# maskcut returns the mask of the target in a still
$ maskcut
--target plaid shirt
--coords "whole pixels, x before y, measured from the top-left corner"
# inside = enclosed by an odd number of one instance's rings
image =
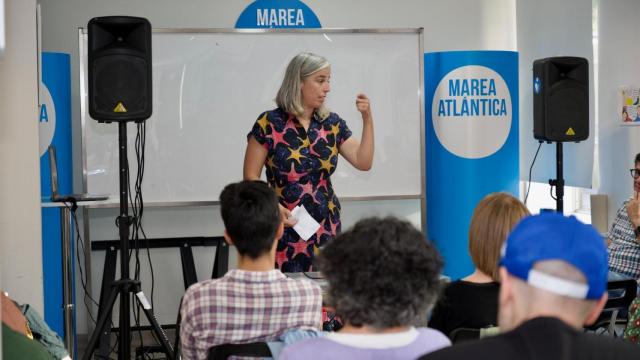
[[[609,236],[611,243],[608,248],[609,256],[609,269],[614,272],[636,279],[640,278],[640,244],[636,239],[633,226],[628,216],[626,208],[628,200],[623,203],[622,207],[618,210],[610,231]]]
[[[181,310],[182,317],[180,334],[183,359],[206,359],[209,348],[220,344],[239,343],[246,343],[275,340],[285,331],[292,328],[319,328],[321,321],[321,288],[310,281],[290,279],[278,270],[263,272],[255,272],[240,270],[230,270],[223,278],[200,282],[189,287],[183,298]]]

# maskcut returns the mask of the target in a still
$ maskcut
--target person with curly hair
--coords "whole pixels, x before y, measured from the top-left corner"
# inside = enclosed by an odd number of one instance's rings
[[[469,229],[469,252],[475,268],[474,272],[466,277],[448,284],[433,311],[429,326],[442,332],[451,337],[451,333],[456,329],[463,328],[472,328],[477,329],[497,326],[498,296],[500,287],[498,269],[499,269],[500,251],[508,235],[521,219],[530,215],[524,204],[510,194],[504,193],[492,193],[483,198],[477,205],[472,216]]]
[[[341,359],[413,359],[426,352],[434,351],[450,345],[449,339],[439,331],[415,326],[425,322],[425,316],[436,299],[441,287],[440,275],[443,262],[435,247],[424,238],[423,234],[407,222],[392,217],[363,219],[350,229],[325,246],[318,257],[318,263],[329,285],[327,302],[344,321],[344,327],[338,332],[333,332],[324,337],[305,340],[286,347],[279,358],[284,360]]]

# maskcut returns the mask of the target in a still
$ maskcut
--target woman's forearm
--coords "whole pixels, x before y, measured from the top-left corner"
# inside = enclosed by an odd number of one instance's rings
[[[364,171],[367,171],[371,169],[373,161],[374,149],[374,133],[372,115],[364,115],[363,118],[363,127],[360,145],[357,152],[357,161],[358,165],[357,168]]]

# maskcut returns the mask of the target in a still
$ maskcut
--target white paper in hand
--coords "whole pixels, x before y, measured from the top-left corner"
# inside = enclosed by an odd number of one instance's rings
[[[307,211],[304,207],[299,205],[294,208],[291,212],[293,218],[297,219],[297,223],[295,224],[293,228],[300,236],[305,241],[315,234],[320,227],[320,225]]]

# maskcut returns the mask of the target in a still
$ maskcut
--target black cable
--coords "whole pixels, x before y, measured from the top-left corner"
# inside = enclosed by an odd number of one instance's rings
[[[141,145],[141,155],[139,163],[139,175],[139,182],[137,195],[139,195],[139,228],[142,234],[145,241],[147,256],[149,264],[151,276],[151,305],[153,309],[155,306],[154,301],[155,279],[154,271],[153,266],[150,255],[150,248],[149,241],[143,228],[142,223],[142,217],[144,209],[144,205],[142,193],[142,183],[144,174],[145,166],[146,133],[146,122],[144,122],[140,125],[142,134]]]
[[[554,186],[552,184],[550,187],[550,195],[553,200],[557,201],[557,199],[555,196],[554,198],[553,191]]]
[[[83,298],[83,302],[87,308],[87,312],[90,318],[94,325],[96,324],[96,321],[92,314],[91,309],[91,305],[87,303],[87,297],[97,306],[99,306],[98,302],[90,295],[87,289],[86,281],[80,257],[80,250],[81,248],[84,255],[85,251],[83,241],[79,229],[76,210],[77,210],[77,204],[75,204],[75,200],[71,201],[71,206],[66,202],[63,203],[65,207],[69,210],[72,215],[76,231],[76,256],[78,264],[80,275],[81,284],[84,292]]]
[[[136,185],[136,195],[138,215],[137,220],[138,236],[140,232],[145,241],[147,257],[151,276],[151,308],[155,307],[154,295],[155,287],[155,277],[152,260],[150,254],[150,245],[142,224],[143,219],[144,205],[142,187],[145,169],[146,129],[146,122],[141,122],[138,126],[139,133],[141,134],[137,149],[138,167],[138,173]],[[161,343],[154,332],[151,333],[157,343]]]
[[[146,122],[137,123],[137,132],[134,145],[137,167],[137,171],[133,190],[132,192],[130,177],[127,180],[127,185],[129,189],[129,200],[131,204],[133,219],[131,224],[132,228],[132,237],[134,244],[132,251],[135,256],[135,279],[139,281],[141,272],[141,266],[139,257],[140,239],[141,233],[145,241],[151,276],[151,304],[153,309],[154,305],[154,299],[155,277],[151,259],[149,241],[144,230],[142,225],[144,206],[142,194],[142,185],[144,176],[145,158],[146,132]],[[140,327],[140,313],[141,311],[140,304],[134,308],[134,316],[136,321],[136,325]],[[144,347],[142,333],[139,329],[140,344]],[[160,343],[159,339],[152,333],[157,342]],[[142,356],[148,357],[147,353]]]
[[[308,278],[314,280],[324,280],[324,277],[321,275],[317,276],[313,276],[309,273],[311,272],[303,272],[303,275]]]
[[[88,314],[95,327],[96,323],[96,319],[92,315],[90,306],[87,302],[87,297],[99,308],[99,304],[89,293],[87,289],[85,277],[82,266],[82,262],[80,258],[80,249],[82,249],[82,254],[85,254],[84,242],[81,235],[77,217],[77,208],[76,199],[70,198],[71,201],[67,202],[63,202],[64,206],[69,210],[73,217],[74,224],[76,231],[76,257],[80,274],[80,279],[84,294],[83,299]],[[118,338],[116,337],[115,345],[111,348],[108,355],[102,357],[108,359],[112,359],[111,355],[115,353],[118,343]],[[113,321],[111,318],[110,321],[111,327],[113,327]],[[68,206],[70,202],[72,206]]]
[[[138,213],[137,204],[133,197],[133,193],[131,188],[130,169],[129,163],[127,157],[127,178],[128,200],[131,206],[132,214],[132,220],[129,224],[131,232],[130,235],[134,242],[133,246],[128,253],[130,258],[132,254],[135,256],[134,275],[134,280],[140,280],[140,274],[139,248],[138,239],[138,232],[137,225]],[[135,306],[132,307],[132,311],[134,316],[134,321],[138,331],[137,331],[140,343],[140,346],[144,346],[143,336],[140,324],[140,314],[141,312],[140,305],[137,301]],[[136,134],[135,145],[136,143],[135,150],[137,156],[139,139],[140,133]],[[138,158],[136,155],[136,160],[138,163]],[[137,170],[139,173],[139,165]]]
[[[532,169],[535,163],[537,156],[542,144],[542,140],[541,142],[540,140],[538,148],[535,154],[531,164],[529,172],[529,176],[526,193],[524,201],[524,205],[526,206],[529,193],[531,184],[532,173]]]

